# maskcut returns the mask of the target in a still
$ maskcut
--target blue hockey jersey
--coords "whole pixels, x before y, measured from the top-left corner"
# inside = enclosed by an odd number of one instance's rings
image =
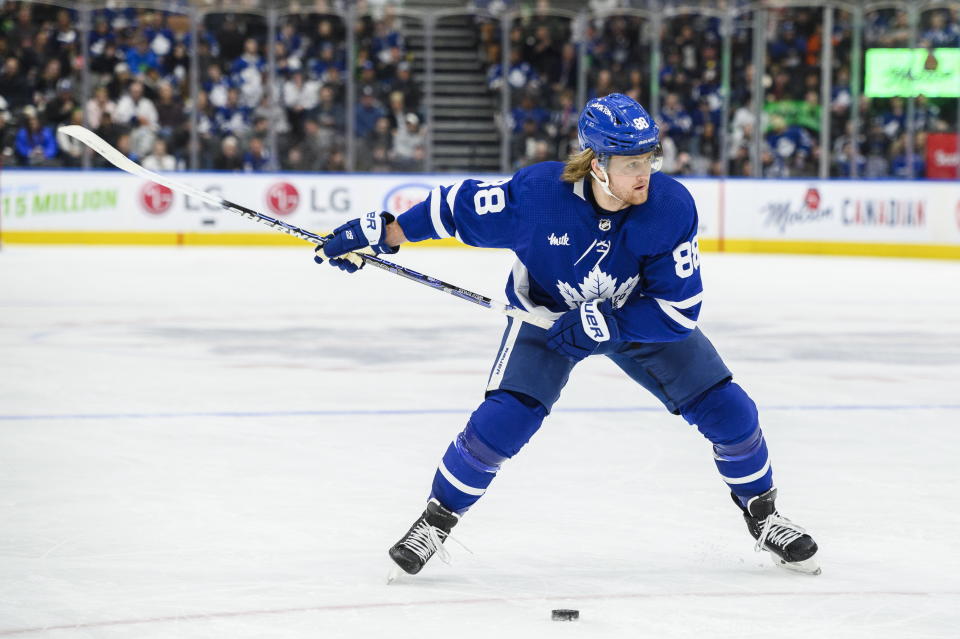
[[[487,182],[471,179],[433,189],[428,198],[397,217],[408,241],[453,237],[470,246],[511,249],[518,258],[507,282],[506,295],[513,305],[553,319],[583,302],[596,299],[612,299],[613,313],[624,341],[656,342],[681,340],[695,328],[701,305],[702,285],[699,271],[698,220],[694,200],[684,186],[669,176],[658,173],[651,176],[647,202],[607,215],[598,212],[585,190],[591,187],[584,179],[572,185],[561,181],[562,162],[543,162],[518,171],[512,178]]]

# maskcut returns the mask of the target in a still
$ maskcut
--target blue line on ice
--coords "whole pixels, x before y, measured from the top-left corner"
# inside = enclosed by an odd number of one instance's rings
[[[327,416],[423,415],[465,414],[472,410],[468,407],[460,409],[389,409],[373,410],[351,409],[335,409],[288,411],[231,411],[195,412],[114,413],[9,415],[0,415],[0,421],[61,420],[111,420],[134,419],[201,418],[261,418]],[[960,404],[897,404],[877,405],[774,405],[761,407],[762,412],[776,411],[795,412],[830,411],[960,411]],[[629,406],[625,407],[579,407],[559,408],[554,412],[565,413],[606,413],[661,412],[665,410],[661,407]]]

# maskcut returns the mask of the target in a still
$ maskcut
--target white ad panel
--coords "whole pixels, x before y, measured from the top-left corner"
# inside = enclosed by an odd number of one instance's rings
[[[935,182],[699,179],[682,178],[694,198],[700,215],[700,237],[739,239],[960,245],[960,186],[955,182]],[[94,172],[6,170],[0,183],[0,230],[9,231],[270,232],[250,220],[118,171]],[[396,214],[423,200],[433,187],[454,183],[464,176],[450,175],[353,175],[176,173],[173,179],[309,230],[325,231],[364,211],[384,209]],[[471,177],[494,180],[500,176],[486,174]]]
[[[717,239],[720,235],[719,209],[721,204],[721,181],[716,179],[682,178],[678,180],[690,191],[696,205],[699,219],[699,229],[698,233],[700,239]]]
[[[67,171],[5,171],[0,191],[1,223],[4,230],[169,231],[201,231],[264,232],[264,227],[242,217],[161,186],[124,173],[105,171],[82,173]],[[303,228],[319,230],[329,229],[362,212],[381,209],[398,213],[424,199],[433,187],[457,182],[461,177],[446,175],[394,175],[378,176],[279,174],[262,175],[212,173],[180,173],[170,176],[175,180]],[[476,175],[484,180],[496,176]]]
[[[959,240],[955,223],[949,228],[957,194],[960,190],[955,183],[929,183],[885,181],[728,180],[726,186],[725,237],[740,239],[765,239],[881,243],[955,243]]]

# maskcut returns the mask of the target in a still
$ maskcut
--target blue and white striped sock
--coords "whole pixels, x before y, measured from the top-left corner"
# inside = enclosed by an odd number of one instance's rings
[[[721,476],[743,505],[752,497],[764,493],[772,487],[772,470],[765,441],[761,430],[758,426],[745,440],[731,444],[717,444],[713,446],[715,463]]]

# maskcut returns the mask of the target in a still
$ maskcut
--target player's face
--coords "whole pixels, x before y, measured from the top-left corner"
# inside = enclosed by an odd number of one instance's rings
[[[623,201],[631,205],[643,204],[648,198],[650,178],[654,153],[653,152],[635,156],[612,156],[609,162],[608,171],[611,192]]]

